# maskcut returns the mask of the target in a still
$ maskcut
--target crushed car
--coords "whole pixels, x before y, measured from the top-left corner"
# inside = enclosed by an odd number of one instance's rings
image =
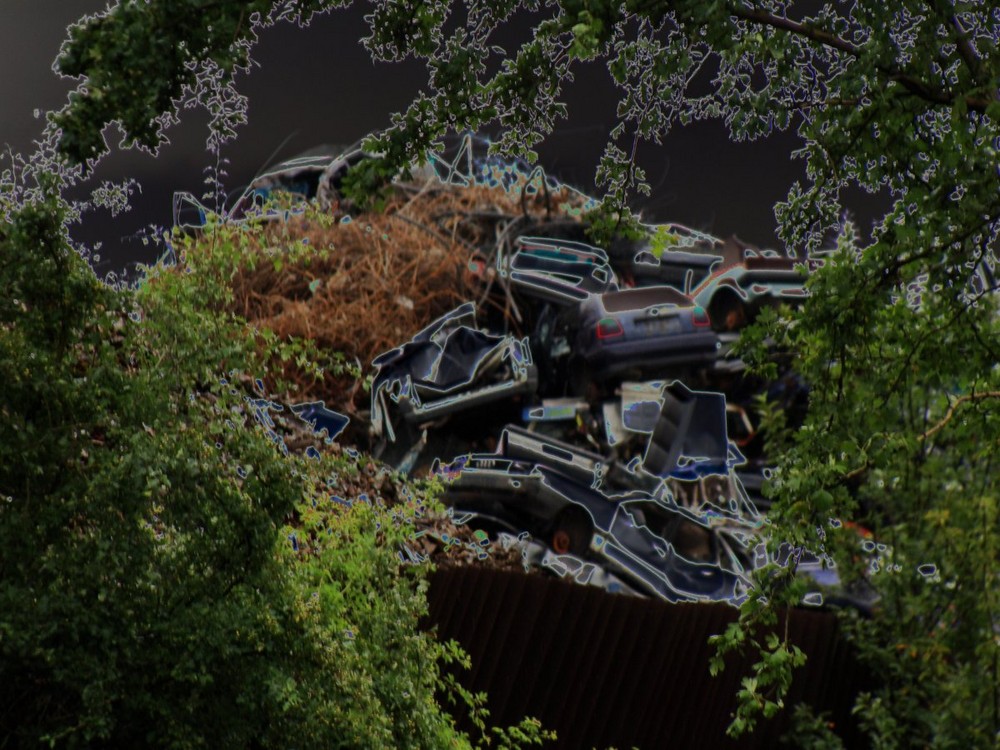
[[[501,275],[507,275],[515,286],[527,295],[561,306],[577,304],[592,295],[618,290],[618,281],[608,262],[607,253],[599,248],[574,241],[521,236],[516,240],[514,253],[508,257],[500,256],[498,264]]]
[[[303,212],[305,202],[314,200],[325,207],[335,200],[348,169],[369,156],[356,144],[352,146],[319,146],[269,167],[251,181],[247,186],[228,195],[219,217],[223,223],[238,223],[255,220],[287,219],[290,214]],[[178,191],[173,196],[173,226],[190,229],[202,228],[213,211],[190,192]]]
[[[693,393],[679,383],[670,384],[649,432],[645,458],[623,469],[615,459],[515,425],[507,425],[493,454],[468,454],[436,468],[437,475],[448,482],[445,502],[498,529],[518,527],[544,540],[555,553],[591,558],[647,593],[672,601],[692,600],[737,601],[745,594],[744,573],[753,557],[748,545],[761,520],[750,500],[739,493],[736,479],[733,498],[712,497],[713,502],[695,506],[676,501],[666,480],[671,473],[684,472],[707,475],[731,469],[741,459],[727,439],[724,397],[709,393]]]
[[[402,424],[419,429],[457,414],[500,401],[509,402],[512,398],[533,394],[537,386],[537,371],[527,342],[510,335],[497,335],[480,330],[476,324],[475,305],[466,303],[439,318],[403,345],[379,356],[372,363],[375,370],[371,388],[371,414],[374,433],[388,443],[397,443],[396,429]]]
[[[707,311],[675,288],[668,286],[652,286],[591,295],[576,307],[561,316],[545,348],[559,350],[569,347],[566,366],[569,383],[574,392],[581,393],[591,382],[603,383],[613,379],[634,379],[665,374],[681,374],[694,368],[712,365],[718,355],[719,343]]]
[[[608,574],[604,579],[668,601],[725,601],[738,604],[746,594],[749,573],[769,560],[761,540],[764,518],[744,489],[736,470],[746,461],[728,434],[729,415],[723,394],[693,391],[677,381],[639,390],[645,398],[623,401],[623,420],[634,433],[646,436],[646,449],[623,466],[616,456],[600,454],[517,425],[506,426],[494,453],[470,453],[435,467],[435,475],[446,482],[445,502],[477,525],[497,533],[527,532],[548,546],[547,568],[574,570],[592,583],[591,567],[596,566]],[[845,585],[820,555],[796,553],[797,576],[808,583],[804,604],[850,607],[866,614],[874,602],[863,583]],[[579,404],[568,401],[548,407],[555,412],[575,413]],[[773,561],[787,565],[787,547]],[[539,418],[546,409],[537,407]]]
[[[594,458],[549,440],[542,440],[537,449],[549,459],[543,463],[509,457],[519,452],[504,435],[497,453],[468,455],[436,469],[439,477],[450,480],[444,500],[462,513],[474,515],[477,527],[520,528],[545,541],[555,553],[594,560],[637,589],[669,601],[739,601],[745,593],[746,583],[740,571],[698,557],[712,554],[701,549],[702,540],[684,536],[679,523],[674,539],[669,541],[647,525],[646,516],[649,506],[658,504],[658,499],[641,491],[609,496],[600,487],[584,483],[589,470],[594,477]],[[660,510],[665,515],[681,513],[677,508],[661,504]]]
[[[760,310],[766,305],[775,305],[785,302],[793,304],[801,303],[807,295],[802,262],[794,258],[782,257],[772,251],[762,251],[739,261],[718,268],[691,293],[694,303],[707,310],[717,331],[736,331],[753,322]]]

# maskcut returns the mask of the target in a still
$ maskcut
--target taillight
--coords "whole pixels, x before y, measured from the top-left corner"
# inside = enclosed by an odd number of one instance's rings
[[[706,310],[700,306],[696,306],[693,310],[693,318],[692,318],[694,326],[699,327],[706,327],[711,325],[711,320]]]
[[[599,320],[596,327],[596,334],[598,339],[605,339],[617,337],[623,335],[623,329],[618,320],[612,317],[607,317]]]

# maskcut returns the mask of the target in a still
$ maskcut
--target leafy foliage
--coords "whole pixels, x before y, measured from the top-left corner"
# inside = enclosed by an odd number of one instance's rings
[[[236,375],[264,374],[266,365],[301,353],[247,327],[245,321],[220,312],[229,271],[239,261],[242,231],[222,231],[186,252],[189,273],[153,272],[136,294],[102,285],[67,239],[65,204],[51,196],[8,208],[9,223],[0,230],[0,286],[10,293],[0,304],[0,367],[6,386],[0,398],[0,743],[5,746],[242,747],[471,747],[437,703],[436,690],[445,687],[438,665],[459,653],[453,644],[439,644],[415,626],[426,609],[424,571],[402,566],[397,554],[410,531],[405,518],[430,501],[424,490],[403,488],[412,501],[401,507],[333,501],[330,486],[349,485],[357,463],[283,455],[255,422]],[[546,736],[534,722],[509,729],[531,744]]]
[[[63,741],[69,744],[113,738],[145,745],[154,730],[166,746],[218,731],[218,738],[262,731],[263,725],[240,724],[233,710],[244,701],[258,702],[262,720],[275,707],[266,694],[266,684],[291,667],[286,658],[294,640],[292,592],[281,585],[287,576],[273,564],[274,520],[291,511],[296,497],[290,474],[272,460],[268,448],[244,431],[234,431],[224,451],[207,442],[198,428],[205,415],[202,401],[188,399],[191,373],[156,366],[166,352],[149,346],[130,317],[126,298],[101,284],[66,240],[59,203],[52,199],[23,207],[3,231],[3,287],[13,293],[3,315],[3,423],[0,533],[3,537],[2,678],[5,722],[19,742]],[[236,479],[233,465],[254,467],[243,482]],[[205,715],[215,714],[219,722],[199,728]],[[256,684],[242,696],[233,684]]]
[[[845,580],[865,575],[883,597],[873,619],[851,624],[859,649],[882,680],[876,692],[859,697],[858,714],[876,747],[991,745],[1000,733],[1000,656],[997,594],[998,333],[995,276],[1000,207],[996,148],[1000,142],[1000,19],[993,4],[967,1],[818,3],[728,0],[562,0],[541,6],[536,2],[466,3],[464,17],[443,0],[376,1],[368,47],[377,59],[394,60],[412,54],[428,62],[432,85],[369,146],[386,156],[358,182],[368,189],[422,153],[450,127],[503,126],[496,148],[526,156],[567,112],[559,97],[575,65],[603,59],[621,93],[616,126],[597,171],[608,197],[600,215],[603,228],[627,225],[627,199],[648,188],[634,158],[642,142],[660,143],[674,125],[710,118],[723,120],[736,141],[795,126],[806,163],[806,184],[795,183],[775,211],[787,252],[817,256],[831,228],[840,234],[838,246],[811,282],[812,295],[802,313],[767,314],[746,340],[747,357],[768,336],[795,354],[795,366],[813,387],[808,418],[796,433],[775,430],[781,457],[773,479],[772,538],[828,554]],[[335,2],[214,2],[198,28],[158,24],[166,2],[127,2],[76,30],[59,63],[65,72],[85,76],[85,85],[59,117],[65,152],[81,160],[100,152],[97,136],[108,121],[120,118],[128,134],[149,146],[159,137],[151,125],[173,110],[178,92],[213,64],[225,72],[244,62],[255,30],[286,14],[301,20]],[[779,604],[795,598],[789,571],[763,571],[735,629],[718,641],[722,647],[763,647],[757,683],[747,683],[736,719],[744,728],[778,701],[795,658],[781,641],[758,643],[751,636]],[[849,185],[890,194],[894,203],[866,247],[841,218],[840,192]],[[532,12],[533,37],[511,52],[495,44],[494,33],[518,10]],[[136,70],[137,79],[168,82],[140,98],[126,86],[102,84],[123,70]],[[179,52],[157,57],[141,42],[154,29]],[[63,324],[37,323],[58,342]],[[862,541],[852,523],[870,529],[874,539]],[[761,700],[761,674],[774,694]]]

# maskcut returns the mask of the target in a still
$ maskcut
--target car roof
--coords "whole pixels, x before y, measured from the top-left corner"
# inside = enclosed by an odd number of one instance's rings
[[[692,291],[691,296],[696,297],[702,292],[719,283],[721,279],[735,279],[741,283],[745,280],[761,283],[786,283],[801,284],[804,280],[798,266],[803,261],[792,258],[780,257],[750,257],[741,262],[718,267]]]
[[[656,305],[671,304],[681,307],[693,307],[695,302],[674,287],[666,286],[650,286],[605,293],[601,297],[601,302],[605,310],[610,313],[627,312],[633,310],[641,310]]]

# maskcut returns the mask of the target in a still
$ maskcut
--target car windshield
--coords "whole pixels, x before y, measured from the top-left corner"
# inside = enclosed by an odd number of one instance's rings
[[[633,310],[642,310],[652,306],[670,304],[682,307],[689,307],[694,304],[687,296],[672,287],[646,287],[627,290],[602,295],[602,302],[605,310],[610,313],[618,313]]]

